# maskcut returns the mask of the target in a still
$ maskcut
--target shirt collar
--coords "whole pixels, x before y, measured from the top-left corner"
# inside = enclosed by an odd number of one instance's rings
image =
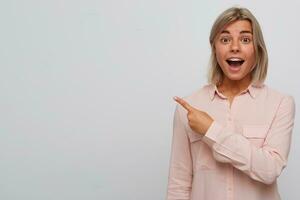
[[[248,92],[253,99],[255,99],[258,93],[259,92],[261,87],[263,87],[263,85],[259,86],[255,86],[252,82],[243,92],[240,93],[242,94]],[[208,93],[209,92],[210,99],[213,100],[216,94],[220,96],[222,98],[226,98],[223,94],[219,92],[217,87],[214,83],[210,84],[210,85]]]

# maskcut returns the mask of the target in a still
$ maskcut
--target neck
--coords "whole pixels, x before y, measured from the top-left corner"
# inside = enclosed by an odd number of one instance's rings
[[[224,93],[235,95],[239,93],[247,88],[251,82],[251,78],[249,75],[241,80],[231,80],[226,77],[224,77],[223,81],[221,83],[218,87],[219,91],[222,92],[226,92]]]

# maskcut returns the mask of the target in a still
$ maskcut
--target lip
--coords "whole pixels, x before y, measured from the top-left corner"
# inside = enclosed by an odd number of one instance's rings
[[[235,57],[231,56],[233,57],[229,57],[225,60],[234,59],[245,60],[243,58],[239,57]]]
[[[229,64],[229,71],[232,73],[236,73],[240,71],[242,67],[241,66],[237,67],[231,67]]]

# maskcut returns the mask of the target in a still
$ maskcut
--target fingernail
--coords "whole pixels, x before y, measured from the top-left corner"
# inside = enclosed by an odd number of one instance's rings
[[[175,96],[172,98],[175,100],[177,100],[177,97]]]

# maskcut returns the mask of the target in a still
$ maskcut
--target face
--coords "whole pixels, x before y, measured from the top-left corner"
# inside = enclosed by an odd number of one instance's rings
[[[215,45],[215,49],[217,61],[221,68],[225,76],[224,79],[231,81],[251,81],[251,74],[250,72],[255,63],[255,53],[253,41],[253,37],[251,23],[247,20],[238,20],[229,24],[216,36]]]

